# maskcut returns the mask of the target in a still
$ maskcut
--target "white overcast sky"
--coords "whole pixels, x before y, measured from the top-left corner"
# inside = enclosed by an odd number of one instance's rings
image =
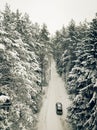
[[[85,18],[90,21],[91,20],[95,17],[95,13],[97,13],[97,0],[0,0],[0,10],[3,10],[5,5],[5,3],[7,3],[9,4],[12,11],[16,11],[14,10],[18,9],[24,14],[25,12],[29,15],[31,20],[33,23],[38,22],[40,26],[41,25],[44,23],[46,23],[50,32],[50,33],[54,33],[57,30],[61,29],[63,25],[67,26],[71,19],[74,19],[76,23],[82,22],[86,19]]]

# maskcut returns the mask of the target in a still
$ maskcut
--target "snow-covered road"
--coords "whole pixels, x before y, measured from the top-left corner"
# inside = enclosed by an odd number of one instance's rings
[[[57,73],[56,70],[55,63],[52,59],[51,66],[51,80],[50,80],[48,89],[44,97],[43,104],[43,105],[40,112],[39,117],[38,130],[71,130],[70,126],[71,125],[67,123],[66,118],[67,112],[67,108],[70,104],[70,101],[65,89],[64,84],[64,83]],[[58,115],[56,114],[56,110],[55,105],[57,101],[58,103],[58,101],[62,103],[63,107],[63,115]]]

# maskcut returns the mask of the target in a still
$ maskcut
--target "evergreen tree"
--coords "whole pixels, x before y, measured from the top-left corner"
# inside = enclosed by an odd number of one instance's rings
[[[41,97],[40,93],[41,89],[40,83],[41,85],[41,76],[42,72],[41,63],[43,61],[40,61],[41,57],[40,53],[42,53],[42,44],[44,47],[44,42],[40,43],[39,38],[37,43],[35,35],[36,36],[40,35],[39,32],[40,28],[37,26],[31,23],[31,22],[28,15],[26,13],[24,16],[17,10],[15,13],[11,11],[8,5],[7,4],[3,13],[2,11],[2,15],[0,21],[1,25],[0,30],[0,87],[0,94],[4,93],[4,94],[9,96],[11,100],[12,103],[10,108],[8,112],[6,109],[2,109],[1,106],[0,106],[0,129],[11,129],[16,130],[16,129],[20,130],[24,129],[26,130],[30,130],[31,128],[36,129],[37,117],[36,112],[38,114],[41,103]],[[47,60],[45,56],[46,65],[48,62],[48,58]],[[45,66],[44,70],[44,74],[47,68]],[[0,105],[1,105],[1,97],[0,99]],[[36,32],[37,29],[37,34]]]
[[[11,26],[11,13],[10,6],[6,3],[4,12],[2,12],[3,16],[3,26],[4,30],[8,32],[9,30],[10,32]]]
[[[43,85],[44,87],[47,83],[46,77],[47,73],[45,70],[47,70],[48,67],[49,53],[50,42],[49,33],[47,29],[47,27],[44,23],[42,27],[40,30],[39,36],[39,40],[38,40],[41,44],[40,50],[39,53],[40,60],[39,58],[41,69],[42,67],[41,78],[42,80],[41,85],[41,89]]]
[[[40,40],[44,42],[50,41],[49,40],[49,32],[48,32],[46,24],[43,24],[43,25],[40,31]]]
[[[96,20],[92,19],[94,20],[91,23],[89,28],[87,29],[86,27],[86,31],[83,33],[87,33],[85,35],[85,37],[81,38],[81,39],[77,46],[77,52],[76,50],[77,59],[76,64],[72,69],[71,73],[73,74],[73,78],[72,75],[69,75],[69,86],[71,86],[70,90],[72,89],[75,96],[75,98],[71,107],[70,108],[71,113],[70,116],[73,124],[76,126],[75,129],[85,130],[87,129],[92,130],[90,129],[96,130],[97,128],[96,123],[95,123],[97,119],[96,118],[94,115],[97,113],[95,106],[96,108],[96,95],[97,95],[95,90],[96,86],[96,58],[95,53],[96,55],[96,50],[94,46],[95,46],[95,40],[94,40],[96,35],[94,36],[96,28],[96,22],[93,22]],[[95,25],[95,29],[94,27]]]

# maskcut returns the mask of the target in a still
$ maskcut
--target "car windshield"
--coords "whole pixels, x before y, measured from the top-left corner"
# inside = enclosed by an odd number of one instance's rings
[[[59,102],[59,104],[57,104],[58,108],[60,108],[61,110],[62,106]]]

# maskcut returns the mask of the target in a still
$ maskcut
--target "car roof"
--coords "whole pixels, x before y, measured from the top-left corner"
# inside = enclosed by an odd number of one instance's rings
[[[55,104],[58,106],[62,106],[62,103],[58,102]]]

